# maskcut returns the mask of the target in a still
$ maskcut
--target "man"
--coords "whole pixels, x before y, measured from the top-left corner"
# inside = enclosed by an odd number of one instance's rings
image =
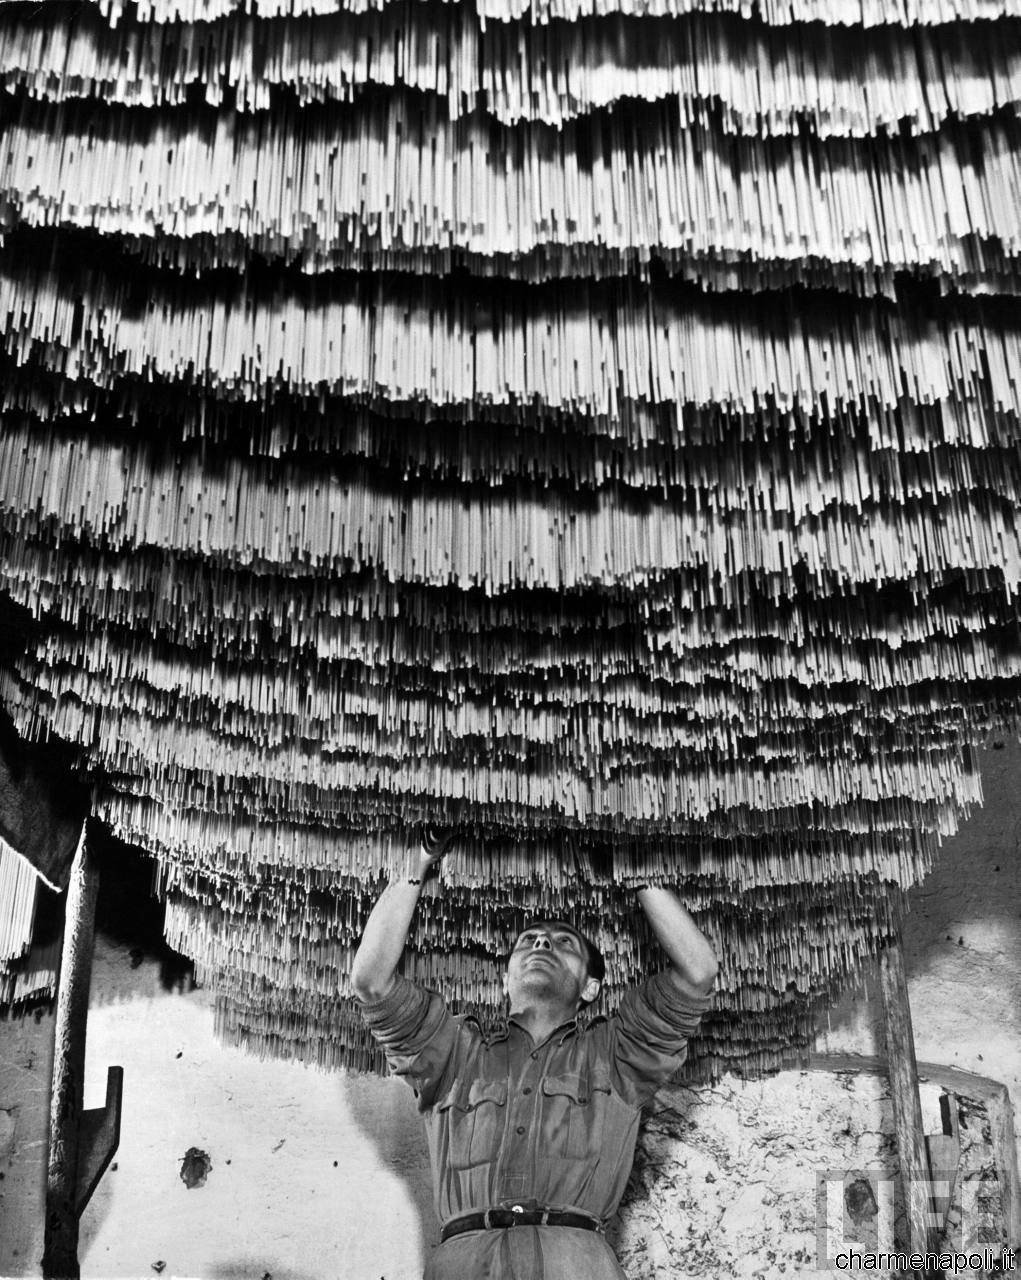
[[[684,1061],[687,1041],[707,1006],[717,967],[711,947],[681,903],[665,888],[641,887],[636,895],[671,966],[625,994],[615,1015],[583,1025],[578,1013],[599,994],[604,967],[599,951],[566,920],[542,920],[527,927],[514,942],[504,981],[510,1011],[505,1027],[486,1037],[473,1019],[453,1017],[440,996],[417,987],[396,972],[423,882],[451,838],[428,836],[409,874],[389,884],[369,916],[351,974],[366,1022],[386,1052],[391,1067],[415,1088],[426,1123],[442,1242],[426,1268],[425,1280],[619,1280],[624,1275],[602,1232],[616,1209],[630,1173],[641,1108]]]

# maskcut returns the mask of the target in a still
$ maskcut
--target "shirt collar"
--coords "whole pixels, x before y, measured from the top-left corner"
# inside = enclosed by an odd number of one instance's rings
[[[538,1048],[556,1039],[560,1046],[572,1035],[583,1029],[583,1018],[579,1015],[555,1028],[547,1039],[534,1047]],[[517,1027],[525,1037],[530,1038],[526,1029],[513,1017],[507,1017],[501,1023],[497,1025],[489,1038],[491,1042],[499,1042],[509,1038],[511,1025]]]

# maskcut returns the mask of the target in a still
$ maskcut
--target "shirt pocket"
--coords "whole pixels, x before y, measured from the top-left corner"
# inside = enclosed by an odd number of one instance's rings
[[[445,1125],[449,1167],[456,1169],[464,1169],[493,1162],[497,1159],[504,1132],[508,1091],[506,1080],[475,1079],[468,1081],[457,1081],[446,1095],[437,1102],[435,1108],[441,1124]]]
[[[598,1157],[604,1136],[611,1097],[609,1079],[600,1075],[561,1074],[548,1076],[542,1082],[543,1102],[541,1124],[541,1151],[553,1158],[580,1159]]]

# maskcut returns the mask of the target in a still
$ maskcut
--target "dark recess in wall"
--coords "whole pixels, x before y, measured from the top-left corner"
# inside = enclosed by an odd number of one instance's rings
[[[154,859],[139,849],[116,839],[98,822],[92,828],[93,849],[99,865],[100,883],[96,916],[96,929],[114,941],[129,947],[140,963],[145,956],[155,957],[159,963],[161,984],[166,991],[194,988],[194,963],[168,946],[163,936],[164,907],[153,891]]]

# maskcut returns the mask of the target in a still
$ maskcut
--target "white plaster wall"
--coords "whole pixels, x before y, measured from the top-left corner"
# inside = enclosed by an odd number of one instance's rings
[[[428,1188],[427,1158],[412,1094],[401,1082],[323,1074],[296,1064],[260,1061],[214,1041],[212,1010],[205,992],[167,993],[160,988],[158,965],[149,961],[133,971],[127,950],[100,940],[93,979],[98,998],[90,1014],[85,1105],[102,1105],[108,1063],[126,1067],[121,1146],[82,1220],[81,1257],[83,1278],[156,1276],[154,1264],[165,1263],[162,1275],[214,1280],[302,1280],[319,1277],[408,1280],[421,1274],[422,1220]],[[205,1185],[188,1188],[180,1177],[183,1156],[193,1146],[207,1152],[212,1164]]]

